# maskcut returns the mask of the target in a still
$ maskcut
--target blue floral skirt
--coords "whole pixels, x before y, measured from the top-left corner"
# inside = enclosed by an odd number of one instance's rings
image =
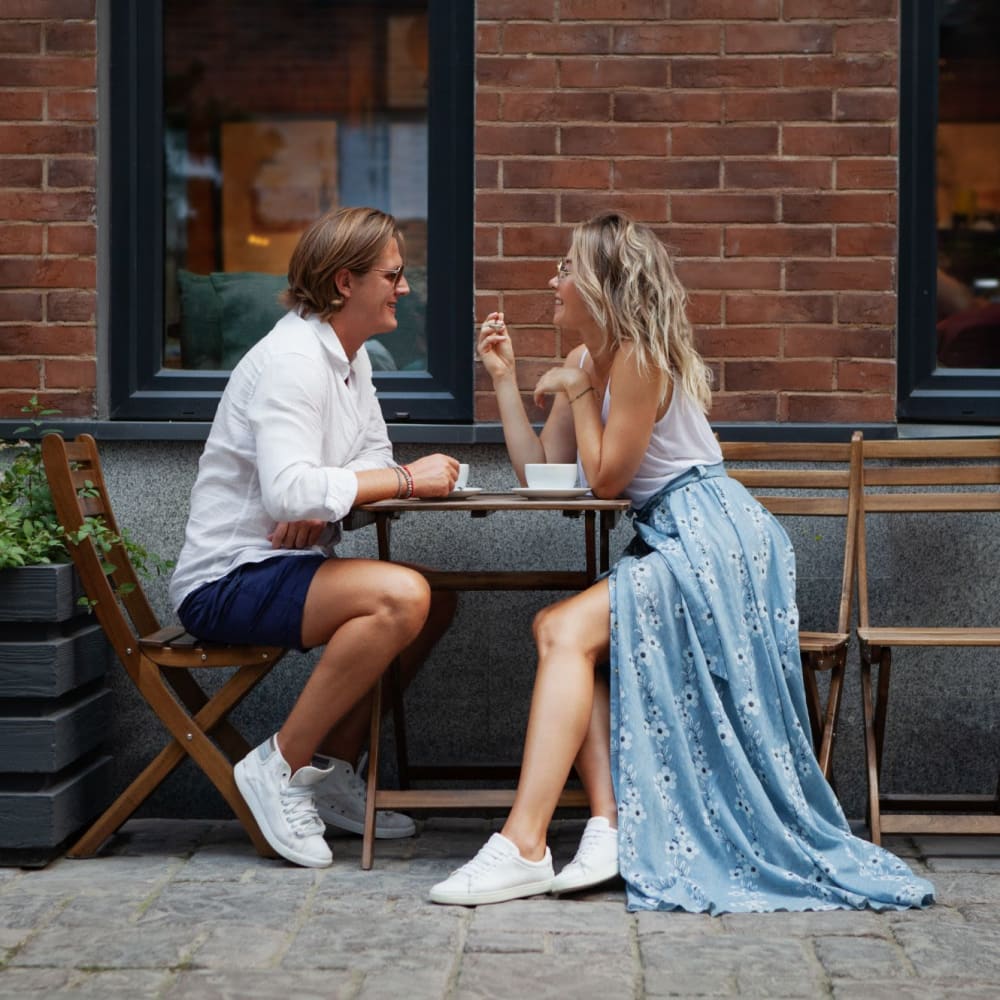
[[[849,908],[896,909],[933,903],[933,887],[890,853],[852,835],[835,795],[820,771],[812,748],[799,654],[794,551],[782,527],[721,465],[695,467],[671,482],[635,514],[637,536],[610,574],[612,775],[618,804],[620,867],[628,889],[628,909],[679,909],[708,913]]]

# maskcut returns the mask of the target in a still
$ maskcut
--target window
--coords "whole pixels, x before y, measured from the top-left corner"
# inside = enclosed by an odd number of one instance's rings
[[[231,368],[283,312],[277,301],[292,248],[306,225],[332,206],[369,204],[395,214],[404,232],[409,295],[401,300],[399,329],[368,341],[385,417],[390,421],[468,421],[472,415],[473,6],[458,0],[243,0],[159,0],[142,4],[111,5],[110,329],[111,417],[121,419],[210,420]]]
[[[920,0],[903,6],[901,147],[899,412],[902,419],[989,422],[1000,420],[1000,177],[996,165],[1000,157],[1000,64],[995,57],[1000,43],[1000,10],[994,0]]]

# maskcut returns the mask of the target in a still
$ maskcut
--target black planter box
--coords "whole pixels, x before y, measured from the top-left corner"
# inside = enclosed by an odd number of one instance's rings
[[[57,855],[111,800],[112,760],[101,749],[110,732],[112,697],[104,682],[111,650],[94,617],[80,611],[77,600],[81,592],[74,568],[68,564],[0,570],[0,865],[42,865]]]

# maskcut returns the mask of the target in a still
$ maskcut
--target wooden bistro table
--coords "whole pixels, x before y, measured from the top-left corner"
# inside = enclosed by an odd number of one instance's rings
[[[379,559],[390,560],[391,523],[395,518],[436,512],[480,518],[500,512],[528,513],[539,517],[554,512],[583,522],[583,568],[573,571],[484,569],[461,571],[427,569],[422,571],[433,589],[456,591],[581,591],[591,584],[599,573],[609,569],[609,534],[619,515],[631,506],[627,499],[602,500],[588,495],[574,498],[530,498],[514,493],[482,493],[451,499],[386,500],[364,505],[358,508],[375,516]],[[474,765],[440,766],[410,766],[407,756],[404,717],[396,667],[390,670],[400,790],[378,788],[381,714],[381,685],[375,685],[372,709],[362,867],[369,870],[373,864],[375,815],[378,809],[511,807],[514,790],[486,789],[411,789],[410,780],[508,778],[517,776],[517,767]],[[560,800],[560,806],[586,805],[583,791],[565,790]]]

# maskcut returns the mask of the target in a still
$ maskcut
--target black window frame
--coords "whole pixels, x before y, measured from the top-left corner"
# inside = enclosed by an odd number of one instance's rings
[[[163,0],[146,0],[142,3],[110,3],[110,142],[107,310],[110,419],[136,421],[211,421],[229,372],[168,369],[162,365],[164,212],[163,113]],[[473,319],[474,89],[475,7],[466,0],[429,0],[429,143],[432,153],[428,195],[428,360],[426,372],[377,372],[374,379],[387,422],[460,423],[473,421]]]
[[[900,5],[901,33],[900,70],[900,172],[898,350],[898,419],[906,421],[988,423],[1000,421],[1000,370],[979,368],[944,368],[937,365],[936,315],[937,311],[936,278],[937,267],[936,196],[936,135],[938,120],[938,73],[939,39],[937,0],[914,0]]]

